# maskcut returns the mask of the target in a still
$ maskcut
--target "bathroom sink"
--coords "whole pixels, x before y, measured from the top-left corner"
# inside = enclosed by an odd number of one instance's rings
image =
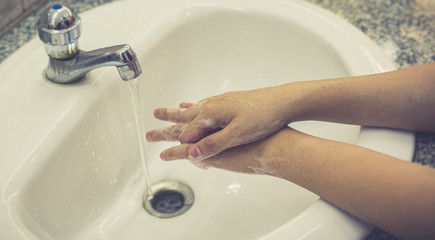
[[[142,199],[146,189],[128,83],[121,80],[115,68],[104,68],[92,71],[80,82],[70,85],[56,85],[44,79],[43,74],[48,58],[39,39],[32,39],[0,65],[0,179],[2,199],[0,206],[0,239],[322,239],[326,236],[332,236],[336,239],[362,239],[372,230],[371,226],[333,206],[309,191],[289,182],[273,177],[241,174],[215,169],[202,170],[186,161],[164,162],[158,159],[160,152],[172,143],[146,143],[151,184],[164,180],[175,180],[190,186],[195,196],[194,204],[188,211],[177,217],[165,219],[152,216],[142,208]],[[196,102],[206,97],[229,91],[265,87],[289,82],[368,74],[394,70],[394,66],[375,44],[349,24],[328,12],[302,1],[278,0],[245,1],[241,0],[145,0],[127,0],[101,6],[82,14],[83,31],[80,48],[87,50],[124,43],[130,44],[139,57],[143,72],[139,83],[146,130],[161,127],[167,124],[152,118],[153,108],[166,106],[175,108],[182,101]],[[292,127],[310,134],[366,147],[410,161],[414,150],[414,137],[412,133],[394,130],[308,121],[292,123]]]

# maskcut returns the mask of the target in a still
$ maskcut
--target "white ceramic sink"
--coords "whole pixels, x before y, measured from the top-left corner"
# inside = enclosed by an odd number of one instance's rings
[[[106,68],[93,71],[82,81],[74,85],[62,86],[50,83],[42,78],[48,59],[39,39],[33,39],[0,65],[0,179],[2,199],[0,206],[0,239],[322,239],[326,236],[332,236],[336,239],[361,239],[373,228],[320,199],[314,194],[289,182],[271,177],[239,174],[214,169],[202,170],[185,161],[161,162],[158,153],[170,144],[164,143],[146,144],[152,183],[168,179],[184,182],[194,190],[195,202],[190,210],[176,218],[162,219],[151,216],[142,208],[142,197],[145,187],[132,108],[127,83],[121,80],[115,68]],[[80,42],[82,49],[89,50],[116,44],[129,43],[137,53],[144,73],[140,80],[140,86],[146,129],[152,129],[166,125],[152,118],[152,109],[164,106],[175,107],[182,101],[196,102],[206,97],[228,91],[263,87],[297,81],[376,73],[395,69],[393,65],[368,38],[350,25],[332,14],[302,1],[278,0],[243,1],[239,0],[146,0],[129,0],[105,5],[82,14],[83,32]],[[317,122],[303,122],[291,124],[296,128],[311,134],[368,147],[409,161],[412,157],[414,140],[411,133],[382,129]]]

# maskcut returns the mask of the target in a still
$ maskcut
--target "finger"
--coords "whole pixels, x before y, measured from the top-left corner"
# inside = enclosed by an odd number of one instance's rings
[[[179,104],[179,107],[182,108],[188,108],[194,105],[193,103],[189,103],[183,102]]]
[[[152,130],[146,133],[146,139],[151,142],[158,141],[179,141],[181,135],[187,126],[187,124],[178,124],[174,125],[158,129]]]
[[[191,163],[197,167],[203,169],[207,169],[211,167],[206,164],[200,161],[196,161],[190,160]]]
[[[207,136],[221,130],[229,124],[232,120],[234,116],[232,112],[225,109],[223,109],[218,106],[212,106],[212,104],[203,107],[201,111],[188,125],[185,130],[180,137],[180,143],[195,143]]]
[[[188,124],[183,132],[181,133],[180,138],[180,142],[183,143],[195,143],[208,135],[216,129],[221,129],[221,127],[212,120],[210,119],[205,119],[195,118],[192,122]]]
[[[220,131],[203,138],[198,142],[194,144],[189,147],[188,152],[189,159],[200,161],[215,155],[233,146],[238,142],[236,138],[232,137],[234,132],[230,125]]]
[[[178,123],[188,123],[194,119],[199,113],[205,105],[221,96],[212,96],[214,97],[209,97],[202,100],[196,104],[188,103],[184,102],[180,103],[179,108],[158,108],[154,110],[154,115],[157,119],[175,122]]]
[[[157,119],[169,121],[177,123],[188,123],[194,119],[200,111],[200,108],[191,107],[189,108],[159,108],[154,110],[154,115]]]
[[[185,144],[181,144],[183,145],[176,146],[168,149],[164,151],[160,154],[161,159],[165,161],[169,161],[179,159],[187,159],[188,157],[187,151],[189,147],[189,145]],[[190,160],[191,163],[197,167],[202,169],[206,169],[210,168],[206,164],[199,161],[194,161]]]
[[[188,150],[190,146],[189,144],[183,144],[164,150],[165,151],[161,152],[160,157],[161,159],[167,161],[179,159],[187,159],[189,158],[188,154]]]

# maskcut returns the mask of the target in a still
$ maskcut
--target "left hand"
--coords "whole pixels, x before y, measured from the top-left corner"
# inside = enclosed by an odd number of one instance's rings
[[[306,135],[290,128],[286,127],[273,135],[252,143],[228,149],[218,154],[201,161],[189,160],[194,164],[202,168],[213,167],[241,173],[269,175],[282,178],[289,174],[287,165],[291,157],[292,156],[283,156],[283,147],[287,151],[291,151],[291,148],[297,147],[296,142],[309,135]],[[185,150],[182,151],[168,152],[169,155],[162,158],[168,161],[178,159],[189,159],[187,151],[190,144],[179,145]],[[173,153],[177,155],[172,155]]]

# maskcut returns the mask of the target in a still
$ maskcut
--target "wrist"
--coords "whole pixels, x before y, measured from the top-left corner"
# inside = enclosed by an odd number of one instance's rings
[[[310,82],[295,82],[291,83],[281,86],[282,91],[281,93],[283,97],[284,101],[284,107],[283,111],[285,114],[284,118],[287,123],[298,121],[309,120],[314,120],[313,116],[316,110],[315,109],[318,104],[315,100],[315,94],[317,86],[314,82]]]
[[[288,127],[286,127],[264,140],[260,142],[260,145],[256,147],[258,156],[263,162],[261,164],[264,168],[269,169],[268,174],[273,176],[291,181],[293,172],[300,167],[298,161],[304,157],[300,154],[304,152],[305,146],[305,142],[310,140],[310,136]]]

